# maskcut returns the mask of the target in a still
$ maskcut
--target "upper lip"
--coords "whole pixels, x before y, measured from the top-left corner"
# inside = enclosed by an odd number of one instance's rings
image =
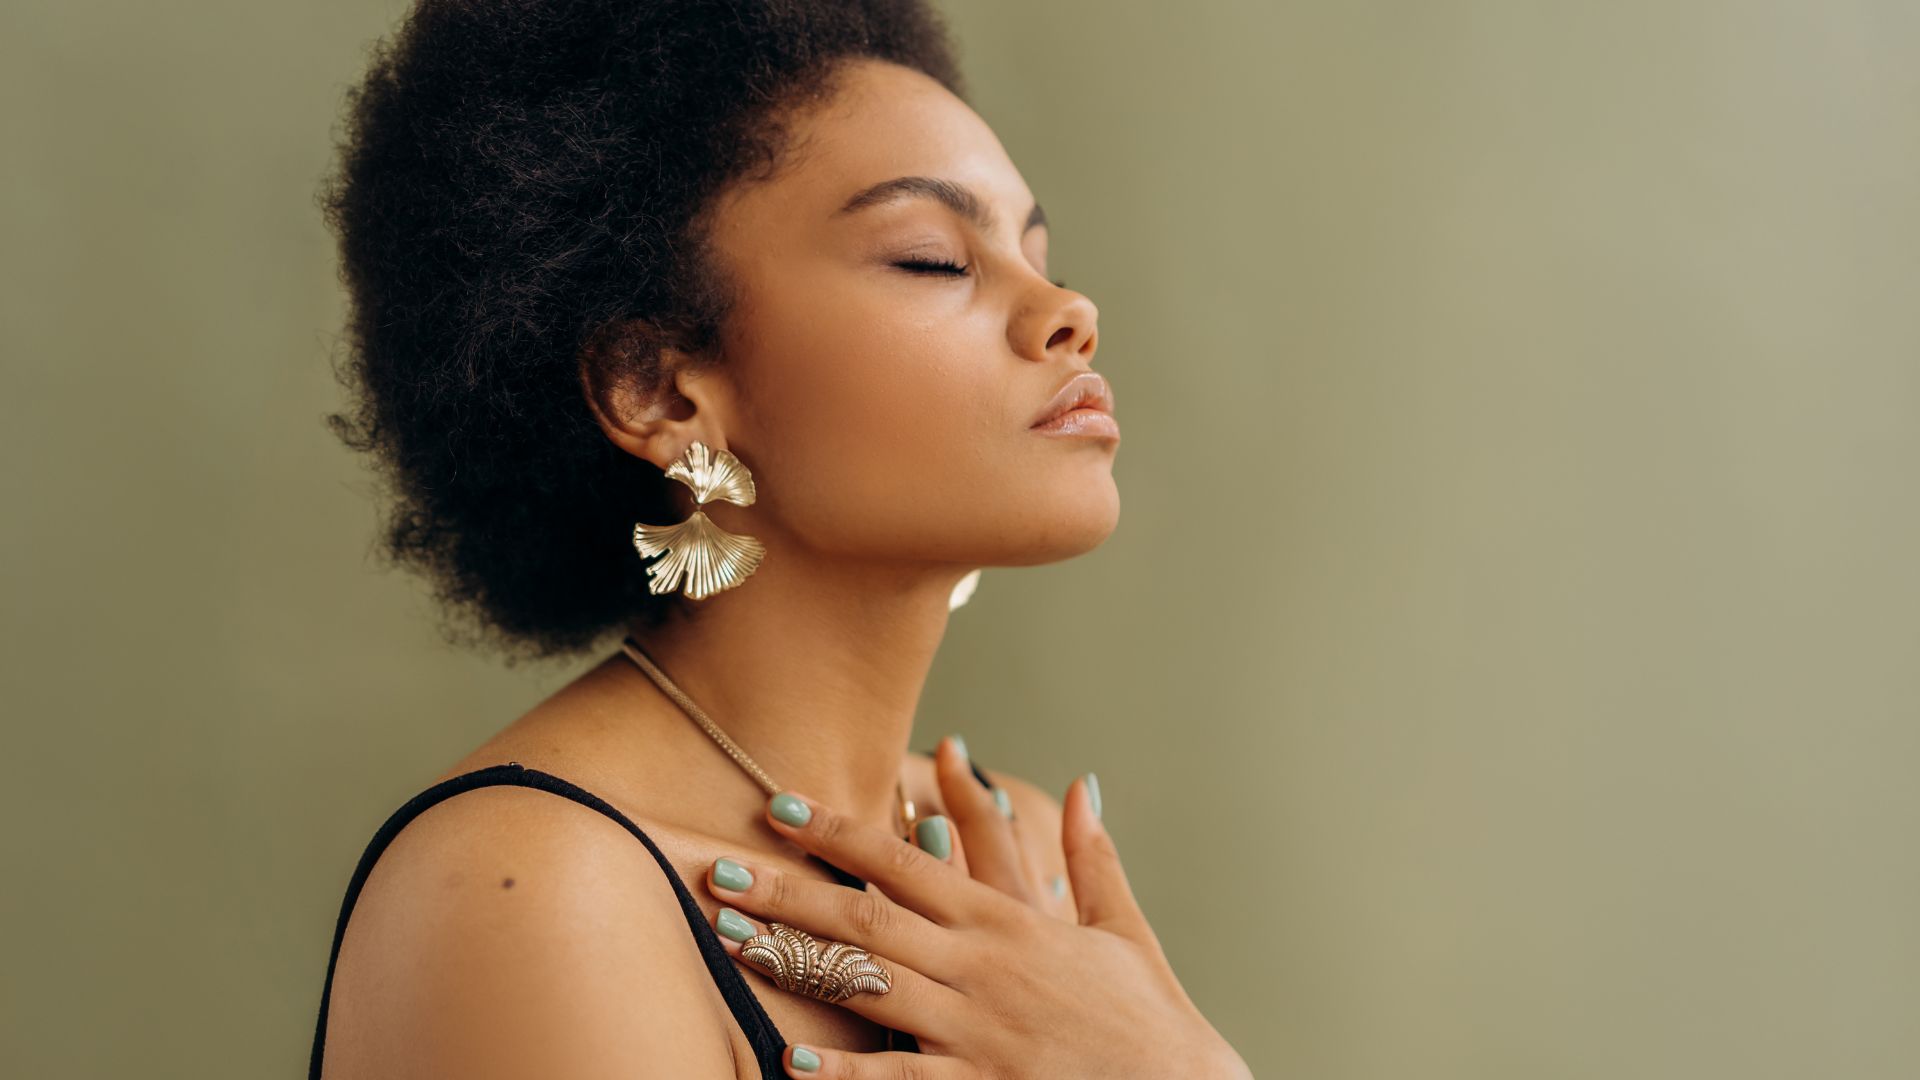
[[[1113,395],[1108,381],[1097,372],[1086,371],[1077,373],[1066,380],[1029,425],[1038,426],[1076,408],[1089,408],[1111,414],[1114,408]]]

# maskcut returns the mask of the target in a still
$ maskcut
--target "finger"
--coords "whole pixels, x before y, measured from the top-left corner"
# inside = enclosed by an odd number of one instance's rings
[[[917,818],[914,824],[912,833],[915,846],[932,856],[955,867],[964,873],[969,871],[969,860],[960,836],[955,830],[951,819],[944,815],[935,814]]]
[[[944,926],[976,925],[991,919],[993,906],[1008,897],[972,879],[948,863],[891,834],[855,820],[797,792],[780,792],[767,801],[766,820],[771,828],[826,861],[877,885],[888,897]]]
[[[893,1028],[935,1041],[952,1039],[954,1019],[962,1015],[967,1003],[965,997],[950,987],[929,978],[892,957],[871,950],[871,958],[887,971],[890,987],[884,992],[861,991],[833,1004]],[[772,933],[769,925],[731,907],[724,907],[715,915],[714,926],[728,955],[745,968],[766,979],[769,985],[778,988],[774,968],[760,959],[757,951],[752,959],[744,954],[745,946],[758,935]],[[823,949],[839,939],[819,938]],[[796,989],[788,992],[797,996],[809,996]]]
[[[1064,861],[1064,853],[1057,845],[1062,832],[1063,810],[1059,800],[1036,793],[1020,798],[1021,807],[1012,816],[1016,839],[1019,843],[1024,869],[1039,908],[1054,918],[1077,924],[1078,916],[1075,904],[1070,895]],[[1051,837],[1053,842],[1042,845],[1033,841],[1041,837]],[[1008,795],[1008,788],[995,787],[996,795]]]
[[[802,1080],[900,1080],[907,1077],[923,1080],[971,1080],[981,1074],[963,1058],[891,1051],[887,1052],[859,1053],[790,1043],[782,1059],[788,1076]]]
[[[937,978],[946,973],[951,950],[941,946],[941,936],[951,932],[874,890],[854,890],[838,883],[809,878],[735,855],[714,860],[706,877],[707,890],[724,903],[767,922],[776,921],[792,925],[820,938],[844,941],[906,963]]]
[[[1152,934],[1130,888],[1114,842],[1102,823],[1098,780],[1090,772],[1076,779],[1068,789],[1063,810],[1062,841],[1071,887],[1081,924],[1101,927],[1138,940],[1152,940]]]
[[[1049,863],[1034,847],[1022,844],[1023,868],[1034,891],[1036,906],[1051,916],[1070,923],[1078,923],[1077,912],[1068,892],[1065,873],[1052,873]]]
[[[1057,917],[1069,922],[1079,922],[1076,902],[1071,895],[1070,884],[1066,873],[1053,873],[1047,877],[1048,911]]]
[[[1009,815],[1000,808],[1012,804],[996,801],[994,790],[983,785],[974,774],[963,740],[950,735],[936,747],[934,762],[943,802],[968,850],[968,871],[972,877],[1030,905],[1037,901],[1018,840]]]

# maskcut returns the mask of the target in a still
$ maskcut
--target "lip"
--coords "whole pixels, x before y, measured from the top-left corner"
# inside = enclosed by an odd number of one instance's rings
[[[1093,409],[1074,409],[1032,429],[1036,433],[1049,436],[1087,436],[1103,438],[1117,442],[1121,437],[1117,421],[1111,414]]]
[[[1099,373],[1084,370],[1073,375],[1062,384],[1030,424],[1030,429],[1049,433],[1072,434],[1103,434],[1118,438],[1118,425],[1113,415],[1114,399],[1110,383]]]

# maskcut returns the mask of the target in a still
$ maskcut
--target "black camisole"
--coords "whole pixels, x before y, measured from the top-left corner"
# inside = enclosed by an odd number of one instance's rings
[[[731,1012],[752,1047],[762,1077],[778,1078],[786,1076],[780,1059],[786,1043],[756,995],[725,950],[718,935],[661,849],[629,818],[597,796],[557,776],[513,762],[470,771],[431,786],[407,801],[381,825],[365,850],[349,882],[333,937],[310,1059],[309,1080],[320,1080],[330,993],[340,948],[353,907],[377,859],[404,826],[431,806],[460,793],[484,786],[515,785],[549,791],[612,818],[645,846],[663,870],[676,895],[705,964]],[[865,889],[865,880],[816,858],[845,886]],[[896,1032],[891,1038],[896,1049],[919,1050],[911,1033]],[[992,785],[976,764],[972,771],[983,787]]]

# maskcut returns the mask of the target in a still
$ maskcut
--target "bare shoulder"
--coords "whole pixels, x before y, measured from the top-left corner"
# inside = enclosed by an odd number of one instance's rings
[[[717,1080],[738,1075],[724,1003],[706,971],[682,910],[657,861],[634,836],[608,817],[552,793],[515,785],[469,790],[433,806],[407,825],[378,859],[352,912],[337,964],[325,1040],[325,1075],[330,1078],[669,1075]]]

